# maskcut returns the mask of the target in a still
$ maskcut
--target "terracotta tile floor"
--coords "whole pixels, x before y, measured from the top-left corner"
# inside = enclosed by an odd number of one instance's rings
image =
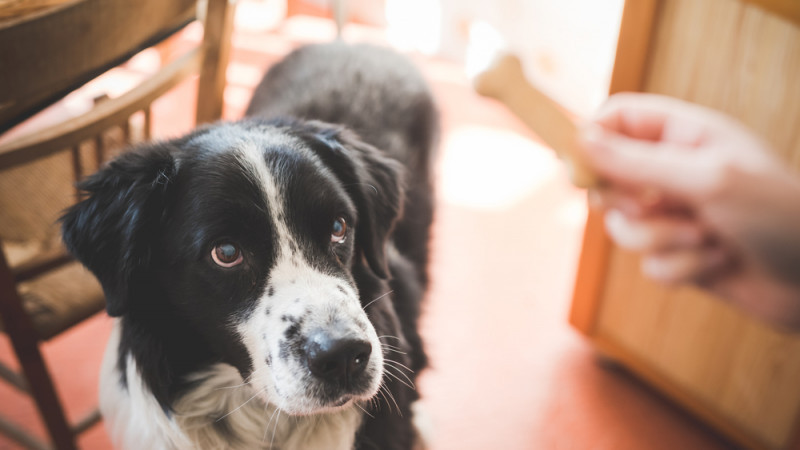
[[[460,66],[443,61],[415,56],[433,86],[442,112],[444,131],[437,167],[437,211],[432,247],[431,285],[422,324],[432,365],[419,382],[432,427],[431,450],[542,449],[727,449],[727,443],[627,374],[600,366],[591,347],[566,324],[585,212],[584,194],[570,186],[554,157],[504,109],[473,94]],[[333,30],[329,23],[315,19],[294,18],[272,32],[236,32],[226,97],[226,118],[239,118],[263,68],[300,42],[332,39]],[[96,402],[97,369],[110,327],[110,319],[100,315],[44,346],[70,415],[76,418]],[[191,81],[160,101],[155,111],[157,135],[170,136],[184,132],[192,120],[184,106],[191,101],[194,87]],[[43,431],[32,405],[3,385],[0,389],[0,413],[8,414],[41,435]],[[81,448],[105,449],[111,447],[101,424],[80,437]],[[381,41],[381,32],[356,26],[347,30],[346,39]],[[0,339],[0,359],[12,361],[8,342]],[[16,448],[0,436],[0,449]],[[183,39],[197,39],[197,32],[189,32]]]

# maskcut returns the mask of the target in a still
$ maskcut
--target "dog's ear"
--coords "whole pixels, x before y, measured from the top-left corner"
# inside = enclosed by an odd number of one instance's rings
[[[157,227],[164,213],[167,188],[171,179],[177,171],[177,165],[168,144],[151,144],[124,154],[79,184],[84,199],[68,209],[61,218],[63,239],[69,251],[97,277],[105,292],[108,315],[119,316],[127,311],[132,297],[145,294],[142,290],[150,283],[143,283],[149,276],[147,268],[151,262],[152,246],[157,235]]]
[[[315,121],[305,123],[302,132],[312,148],[328,167],[332,170],[354,202],[358,211],[359,221],[356,230],[356,243],[362,252],[373,273],[380,278],[388,278],[388,268],[386,256],[386,243],[396,221],[401,216],[404,197],[403,181],[404,171],[400,163],[383,155],[378,149],[360,140],[355,133],[344,128]]]

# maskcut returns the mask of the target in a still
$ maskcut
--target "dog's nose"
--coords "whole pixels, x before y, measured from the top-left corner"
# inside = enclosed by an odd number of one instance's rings
[[[337,338],[323,332],[318,332],[311,336],[307,342],[306,347],[307,366],[314,376],[332,382],[337,382],[345,386],[349,386],[351,382],[365,371],[372,349],[371,343],[363,340],[350,338]]]

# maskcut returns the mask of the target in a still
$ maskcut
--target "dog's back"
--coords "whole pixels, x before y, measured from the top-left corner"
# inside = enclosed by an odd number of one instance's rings
[[[405,57],[385,48],[368,45],[349,45],[341,43],[302,46],[270,69],[257,88],[247,111],[247,115],[271,118],[287,116],[310,120],[315,120],[344,125],[359,134],[362,139],[383,150],[415,171],[427,171],[427,159],[421,159],[433,145],[437,134],[436,113],[427,84],[417,70]]]
[[[288,117],[309,120],[317,120],[342,125],[356,132],[361,138],[402,163],[408,170],[406,177],[406,198],[403,217],[396,227],[393,237],[396,248],[414,263],[423,285],[427,284],[427,246],[430,225],[433,217],[431,167],[432,150],[438,141],[438,116],[430,90],[420,73],[404,56],[385,48],[368,45],[350,45],[339,42],[306,46],[296,50],[270,69],[257,88],[247,111],[247,115],[269,118]]]

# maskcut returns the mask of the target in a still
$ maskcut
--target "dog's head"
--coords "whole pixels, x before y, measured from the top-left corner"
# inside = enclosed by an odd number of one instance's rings
[[[402,206],[401,167],[344,129],[316,122],[265,121],[253,120],[205,127],[181,139],[150,145],[125,154],[81,184],[88,196],[63,216],[63,235],[68,248],[98,277],[105,291],[109,315],[123,317],[123,323],[143,329],[150,341],[162,341],[159,355],[188,361],[215,360],[233,364],[261,397],[291,414],[310,414],[332,410],[377,394],[383,373],[383,358],[377,334],[364,309],[353,275],[354,266],[376,278],[387,278],[385,243]],[[143,377],[164,407],[169,407],[169,394],[159,387],[169,382],[176,369],[160,364],[155,376],[139,365]]]

